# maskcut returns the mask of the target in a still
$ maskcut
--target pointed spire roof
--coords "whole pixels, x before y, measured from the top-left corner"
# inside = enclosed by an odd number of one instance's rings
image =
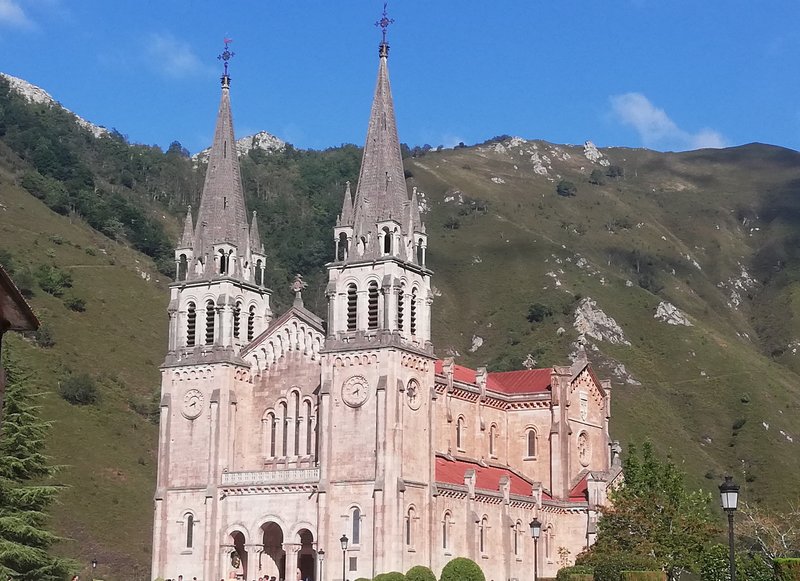
[[[242,254],[248,246],[248,231],[247,218],[234,132],[230,98],[230,78],[226,70],[222,78],[222,92],[217,116],[214,136],[208,159],[208,163],[195,232],[195,250],[198,256],[212,253],[214,244],[227,243],[235,245]]]
[[[370,116],[358,184],[356,190],[354,208],[354,224],[356,236],[364,235],[375,227],[376,222],[393,219],[401,223],[405,216],[405,206],[409,199],[406,187],[387,64],[389,46],[384,42],[380,43],[378,76]]]
[[[252,213],[252,219],[250,228],[249,233],[249,239],[251,251],[256,252],[263,253],[264,249],[261,239],[258,227],[257,216],[257,212],[254,210]]]
[[[194,229],[191,210],[191,205],[188,205],[186,214],[183,231],[179,244],[179,248],[193,248]]]
[[[337,225],[344,226],[353,226],[353,217],[354,213],[350,182],[349,179],[346,183],[346,190],[345,192],[342,210]]]
[[[409,208],[409,223],[407,229],[409,234],[414,232],[418,232],[422,230],[422,223],[419,209],[419,205],[416,186],[412,191],[412,195]]]

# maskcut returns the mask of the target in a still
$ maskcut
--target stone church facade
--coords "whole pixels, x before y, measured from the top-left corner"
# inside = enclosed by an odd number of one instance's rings
[[[570,366],[495,373],[458,366],[452,359],[437,359],[431,339],[432,272],[426,263],[427,236],[415,194],[406,189],[387,66],[388,44],[380,44],[378,76],[359,179],[353,196],[349,184],[333,234],[333,259],[329,266],[327,323],[303,307],[301,280],[296,280],[294,306],[276,316],[262,276],[267,259],[254,215],[248,224],[234,137],[227,67],[197,222],[189,210],[176,252],[177,279],[170,291],[168,352],[162,369],[162,393],[153,540],[152,577],[211,580],[275,578],[338,581],[426,564],[437,573],[456,555],[473,558],[493,581],[531,578],[534,559],[528,524],[535,516],[543,523],[537,558],[540,576],[551,577],[593,541],[596,507],[605,502],[607,488],[619,474],[618,452],[609,437],[611,383],[598,380],[583,356]],[[348,536],[347,550],[341,550],[341,536]]]

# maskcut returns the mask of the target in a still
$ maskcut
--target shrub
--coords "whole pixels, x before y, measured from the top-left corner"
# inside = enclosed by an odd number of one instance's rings
[[[623,571],[639,570],[656,570],[658,567],[654,559],[647,557],[631,554],[617,552],[613,553],[600,553],[590,552],[583,555],[579,555],[578,560],[579,564],[588,565],[592,567],[595,581],[622,581],[622,575]]]
[[[593,574],[593,570],[590,566],[582,565],[574,565],[576,566],[564,567],[558,570],[556,578],[557,581],[576,581],[576,576],[590,576]]]
[[[535,303],[530,305],[527,317],[527,320],[532,323],[537,322],[542,322],[544,319],[553,315],[552,309],[548,306],[541,303]]]
[[[86,303],[85,299],[76,297],[72,297],[64,301],[65,306],[71,310],[77,312],[85,312],[86,308]]]
[[[459,557],[448,562],[443,569],[441,574],[440,581],[486,581],[484,574],[478,565],[473,561],[467,558]]]
[[[609,165],[606,171],[606,176],[612,178],[624,177],[624,167],[617,165]]]
[[[360,577],[355,580],[356,581],[371,581],[371,580],[366,578]]]
[[[406,573],[405,577],[407,581],[437,581],[435,576],[431,569],[425,566],[414,566]]]
[[[575,196],[577,192],[577,187],[573,182],[566,180],[561,180],[558,184],[556,188],[557,194],[561,196],[568,197]]]
[[[444,228],[454,230],[460,228],[460,222],[456,216],[450,216],[444,223]]]
[[[36,278],[40,287],[46,292],[54,296],[59,297],[63,295],[64,289],[72,287],[72,277],[70,273],[63,271],[56,267],[47,265],[41,265],[36,272]]]
[[[34,341],[39,347],[46,348],[53,347],[56,343],[54,335],[51,328],[47,324],[42,324],[34,333]]]
[[[800,558],[776,558],[773,562],[775,575],[778,581],[800,581]]]
[[[74,405],[89,405],[95,403],[98,398],[97,388],[94,379],[87,374],[82,374],[78,375],[72,375],[60,382],[58,391],[62,398]]]
[[[595,185],[603,185],[605,182],[605,176],[603,171],[599,169],[594,169],[591,173],[588,179],[589,183]]]
[[[666,581],[666,573],[662,571],[622,571],[622,581]]]
[[[376,575],[373,581],[405,581],[405,577],[401,572],[392,571],[394,572],[389,572]]]
[[[29,298],[33,297],[35,293],[36,281],[29,268],[25,268],[14,272],[14,282],[20,292],[25,298]]]

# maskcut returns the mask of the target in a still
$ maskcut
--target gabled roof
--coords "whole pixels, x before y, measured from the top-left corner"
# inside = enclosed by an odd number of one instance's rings
[[[510,493],[522,496],[532,496],[533,482],[507,467],[491,466],[484,466],[476,462],[460,459],[450,459],[444,456],[436,455],[435,479],[438,482],[463,486],[466,471],[471,469],[476,471],[476,488],[481,490],[498,491],[501,477],[506,476],[510,483]],[[543,492],[543,498],[547,495]]]
[[[508,395],[515,395],[547,392],[550,388],[552,368],[540,368],[506,372],[491,372],[487,374],[487,390]],[[454,380],[475,385],[477,374],[475,370],[462,366],[453,364]],[[443,375],[443,360],[437,360],[435,364],[435,372]]]
[[[32,309],[4,269],[0,265],[0,333],[8,329],[16,331],[25,331],[34,330],[38,328],[40,324]]]
[[[293,317],[296,317],[317,331],[324,334],[324,324],[321,318],[317,316],[303,307],[299,307],[295,305],[290,308],[281,316],[273,320],[265,330],[251,341],[249,344],[242,349],[240,356],[244,357],[259,345],[277,329]]]
[[[589,472],[587,471],[574,487],[571,490],[569,494],[569,499],[572,501],[579,501],[587,499],[588,485],[587,479],[588,481]]]

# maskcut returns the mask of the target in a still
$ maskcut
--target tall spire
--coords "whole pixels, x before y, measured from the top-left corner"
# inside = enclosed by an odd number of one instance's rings
[[[179,243],[180,248],[193,248],[193,231],[194,229],[192,220],[191,205],[187,206],[187,212],[185,218],[183,233]]]
[[[357,239],[362,236],[369,238],[368,234],[374,230],[378,222],[392,220],[402,223],[405,217],[405,208],[409,198],[406,187],[387,64],[389,47],[386,41],[386,28],[393,21],[386,16],[385,4],[383,18],[375,23],[382,28],[383,35],[379,50],[379,66],[376,87],[371,111],[359,178],[356,190],[354,206],[354,234]],[[372,239],[377,240],[377,232],[373,232]]]
[[[250,228],[249,233],[250,247],[253,252],[260,253],[264,253],[264,248],[261,239],[258,227],[257,216],[257,212],[254,210],[252,213],[252,219]]]
[[[210,261],[214,245],[225,243],[236,246],[240,254],[244,254],[248,240],[248,225],[232,118],[230,98],[230,78],[228,74],[228,62],[233,56],[228,47],[230,40],[226,39],[224,52],[218,57],[224,62],[224,73],[221,78],[222,91],[216,123],[195,230],[195,256]]]

